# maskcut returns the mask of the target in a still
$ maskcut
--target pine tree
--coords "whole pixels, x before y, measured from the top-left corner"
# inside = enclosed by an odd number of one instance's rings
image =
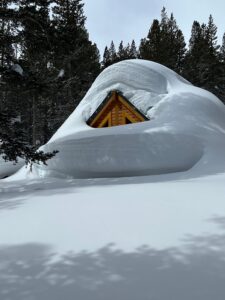
[[[0,72],[2,72],[10,66],[13,60],[14,56],[13,44],[14,40],[13,29],[13,25],[9,18],[6,16],[8,15],[10,10],[10,6],[12,3],[12,1],[4,0],[2,0],[0,4]]]
[[[181,73],[183,66],[184,56],[186,51],[185,47],[186,45],[184,39],[183,33],[182,32],[178,27],[175,19],[172,13],[170,16],[170,18],[168,18],[165,10],[163,8],[162,12],[161,23],[160,22],[161,32],[161,46],[160,44],[161,50],[161,63],[165,65],[179,73]]]
[[[54,50],[53,67],[57,70],[59,75],[63,73],[62,78],[60,75],[61,86],[58,92],[57,98],[59,102],[58,105],[62,107],[67,112],[59,111],[59,116],[62,115],[61,123],[75,108],[78,104],[92,83],[95,78],[99,73],[100,69],[99,58],[99,53],[96,44],[93,44],[89,39],[88,33],[85,27],[85,22],[86,18],[83,11],[83,3],[79,0],[56,0],[53,9],[53,20],[52,24],[54,28],[54,44],[53,48]]]
[[[128,58],[127,57],[128,54],[126,50],[123,45],[123,41],[121,41],[118,48],[117,55],[117,60],[119,61],[121,61]]]
[[[5,108],[1,107],[0,116],[0,155],[7,161],[12,161],[17,163],[19,158],[23,159],[26,165],[29,164],[31,169],[33,163],[38,163],[43,162],[46,166],[48,160],[55,156],[58,151],[49,152],[45,153],[42,151],[36,151],[36,147],[29,145],[26,141],[24,134],[23,128],[21,126],[21,122],[17,121],[17,116],[13,114]]]
[[[112,40],[109,48],[110,62],[110,64],[113,64],[117,62],[118,60],[116,51],[115,46],[113,41]]]
[[[219,56],[220,56],[221,74],[219,88],[218,92],[218,96],[223,102],[225,105],[225,32],[222,39],[222,44],[220,50]]]
[[[222,62],[225,62],[225,32],[223,35],[222,44],[220,50],[220,58]]]
[[[27,140],[26,133],[24,129],[24,125],[21,121],[20,115],[17,108],[20,108],[18,101],[19,90],[23,88],[25,84],[22,79],[23,75],[23,70],[21,66],[15,63],[16,57],[14,54],[15,50],[13,46],[15,42],[18,42],[17,37],[13,31],[14,27],[14,21],[15,11],[7,6],[13,3],[10,1],[5,1],[1,3],[0,25],[1,23],[1,51],[0,49],[1,57],[1,79],[4,83],[4,90],[1,86],[1,91],[3,91],[2,97],[0,103],[0,155],[6,160],[17,162],[19,157],[20,158],[24,159],[25,163],[29,163],[31,168],[33,163],[38,163],[42,162],[46,165],[46,161],[54,156],[58,151],[54,151],[51,153],[44,153],[41,151],[36,151],[36,147],[30,146]],[[12,102],[15,98],[15,103]]]
[[[221,61],[224,62],[225,62],[225,32],[223,35],[221,48],[220,49],[220,53]]]
[[[25,92],[27,96],[27,103],[26,107],[27,111],[32,111],[32,116],[31,120],[32,124],[30,135],[32,138],[32,143],[33,145],[45,143],[47,141],[43,138],[45,130],[47,118],[43,113],[43,103],[45,104],[44,111],[47,111],[50,105],[49,100],[49,95],[50,89],[49,84],[50,74],[47,66],[51,53],[50,29],[49,6],[51,1],[35,0],[19,0],[19,19],[22,29],[20,33],[22,51],[20,59],[20,63],[26,72],[27,76],[25,83]],[[24,118],[26,119],[27,114],[26,112]],[[30,122],[30,120],[26,120],[26,122]]]
[[[135,42],[133,39],[130,46],[129,52],[128,54],[130,59],[137,59],[139,56],[136,46]]]
[[[169,29],[169,22],[171,27],[172,23],[170,20],[169,20],[166,9],[164,6],[163,9],[161,11],[161,20],[159,24],[160,28],[160,50],[159,48],[160,54],[160,63],[167,66],[169,65],[170,67],[171,63],[169,61],[171,60],[170,53],[171,49],[170,38],[172,41],[171,37],[171,33]]]
[[[217,29],[214,23],[211,14],[209,17],[208,25],[204,24],[200,25],[199,22],[195,21],[193,23],[191,36],[189,44],[189,49],[186,56],[185,61],[185,66],[183,74],[186,78],[194,84],[198,86],[206,89],[210,91],[216,95],[220,97],[220,93],[221,87],[223,80],[223,70],[221,62],[220,63],[219,47],[217,44]]]
[[[103,55],[102,67],[103,69],[109,66],[110,66],[111,63],[110,54],[108,47],[106,45]]]
[[[113,41],[111,41],[110,47],[106,46],[103,55],[103,59],[101,63],[102,69],[102,70],[115,63],[119,61],[120,59],[116,51],[115,46]],[[121,48],[121,45],[120,46]]]
[[[0,56],[2,64],[0,71],[0,106],[10,112],[18,120],[17,124],[21,131],[16,131],[16,127],[12,131],[10,128],[14,122],[5,124],[5,128],[9,128],[10,135],[4,135],[5,141],[13,136],[15,150],[20,148],[16,155],[21,154],[26,159],[24,152],[26,147],[26,154],[38,158],[34,152],[38,142],[45,143],[54,132],[74,109],[81,99],[99,72],[99,53],[96,45],[91,43],[85,25],[85,17],[83,13],[83,5],[80,0],[55,1],[47,0],[18,0],[12,1],[2,0],[0,8],[0,31],[1,35]],[[10,159],[14,159],[12,152],[6,152],[11,143],[5,143],[2,137],[1,151]],[[54,13],[51,20],[49,9],[52,2]],[[17,141],[13,135],[14,130],[18,136]],[[22,140],[24,144],[24,149],[21,145]],[[8,113],[8,120],[12,119]],[[33,146],[28,145],[33,142]]]
[[[158,62],[174,70],[179,73],[182,71],[185,52],[186,51],[184,37],[182,31],[178,27],[173,15],[172,13],[169,19],[166,10],[163,6],[161,13],[161,19],[160,23],[156,18],[153,22],[149,31],[147,38],[141,40],[140,48],[139,49],[141,58],[150,60]]]
[[[200,25],[200,23],[196,21],[194,21],[192,26],[191,35],[189,42],[189,49],[186,55],[185,60],[185,65],[183,73],[183,77],[184,76],[195,85],[200,86],[204,85],[201,81],[201,74],[203,69],[204,63],[205,51],[209,51],[207,49],[207,45],[205,37],[206,25],[204,24]]]
[[[19,76],[17,67],[19,65],[15,64],[16,58],[16,45],[18,37],[17,38],[16,18],[14,18],[15,12],[11,5],[16,3],[13,1],[3,0],[0,4],[0,107],[7,108],[8,111],[17,112],[17,116],[19,115],[20,105],[17,100],[18,100],[18,90]]]
[[[161,50],[161,31],[159,21],[156,19],[154,19],[152,24],[147,37],[146,39],[142,39],[141,41],[140,50],[140,54],[141,58],[158,62],[162,61],[161,60],[161,54],[160,56]]]
[[[217,28],[213,20],[212,15],[210,15],[209,18],[208,24],[206,30],[206,41],[208,46],[208,50],[205,54],[207,63],[206,64],[205,79],[204,77],[205,83],[204,87],[217,95],[219,95],[219,86],[220,86],[222,81],[223,81],[222,67],[220,61],[219,49],[220,47],[217,43]]]
[[[209,46],[209,50],[211,54],[218,55],[219,45],[217,45],[217,28],[214,22],[212,15],[209,16],[208,25],[206,31],[206,38],[208,42]]]
[[[103,69],[117,62],[129,59],[135,59],[139,57],[138,51],[137,51],[135,42],[133,39],[130,45],[129,42],[125,47],[122,40],[120,43],[118,49],[117,53],[115,47],[113,40],[109,48],[106,46],[104,51],[102,65],[102,69]]]

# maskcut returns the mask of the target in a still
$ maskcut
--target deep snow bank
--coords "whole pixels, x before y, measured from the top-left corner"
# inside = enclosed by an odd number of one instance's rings
[[[34,167],[39,176],[70,176],[78,178],[129,176],[185,171],[195,166],[196,170],[207,170],[211,172],[216,172],[221,168],[225,169],[224,155],[225,151],[225,107],[215,96],[208,92],[193,86],[174,72],[163,66],[149,61],[137,60],[130,60],[120,62],[104,70],[96,80],[80,104],[47,144],[43,148],[46,152],[56,149],[60,151],[55,158],[50,160],[47,167],[42,165]],[[151,121],[109,128],[93,129],[87,125],[86,121],[92,114],[110,91],[115,89],[120,90],[132,103],[148,117]]]
[[[21,160],[17,161],[19,162],[15,164],[14,162],[9,161],[5,161],[0,154],[0,179],[4,178],[5,177],[9,176],[13,174],[18,170],[24,165],[24,162]]]

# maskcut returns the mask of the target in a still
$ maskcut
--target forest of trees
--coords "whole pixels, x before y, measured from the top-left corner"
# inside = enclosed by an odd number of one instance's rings
[[[171,68],[197,86],[204,88],[214,93],[225,103],[225,34],[221,46],[218,45],[217,36],[217,28],[210,14],[208,24],[201,24],[197,21],[193,22],[189,44],[186,45],[184,37],[173,15],[168,16],[165,7],[161,12],[161,20],[154,19],[147,35],[142,39],[138,48],[134,40],[125,46],[121,40],[117,50],[113,41],[106,47],[101,60],[97,46],[90,40],[86,26],[82,0],[1,0],[0,7],[0,153],[13,160],[20,156],[29,161],[33,159],[45,161],[54,154],[49,153],[47,157],[42,153],[34,153],[38,146],[48,141],[52,135],[77,106],[99,73],[105,68],[112,64],[125,59],[134,59],[138,58],[155,61]]]

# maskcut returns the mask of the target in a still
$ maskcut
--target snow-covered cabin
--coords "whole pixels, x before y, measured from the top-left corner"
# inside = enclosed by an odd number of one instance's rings
[[[200,172],[206,169],[214,169],[218,170],[222,168],[221,160],[225,164],[224,155],[225,133],[225,111],[224,106],[218,98],[205,90],[195,87],[173,71],[157,63],[137,59],[119,62],[105,69],[97,78],[79,105],[46,145],[42,146],[43,151],[59,150],[55,157],[48,161],[48,166],[38,165],[33,168],[40,177],[54,176],[80,178],[115,177],[162,174],[176,172],[183,172],[194,168]],[[117,110],[119,103],[124,110],[129,108],[130,114],[126,111],[120,122],[112,120],[113,111]],[[214,157],[216,148],[218,162],[216,166]],[[135,119],[138,111],[139,120]],[[114,103],[110,110],[110,103]],[[122,124],[124,126],[110,126]]]
[[[118,90],[113,90],[115,91],[110,91],[104,100],[90,117],[87,121],[87,124],[95,128],[111,127],[114,126],[123,125],[145,121],[149,119],[136,107]]]

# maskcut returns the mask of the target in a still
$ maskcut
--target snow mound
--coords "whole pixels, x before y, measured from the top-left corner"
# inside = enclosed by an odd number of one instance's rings
[[[45,151],[59,150],[58,154],[48,162],[48,166],[35,166],[36,171],[41,177],[52,176],[67,176],[78,178],[111,177],[146,175],[192,170],[198,173],[205,172],[213,173],[225,168],[224,154],[225,150],[225,108],[218,98],[206,91],[193,86],[173,71],[157,63],[141,60],[126,60],[113,65],[104,70],[97,78],[84,98],[76,109],[46,145],[41,148]],[[102,102],[110,91],[115,89],[121,91],[126,98],[151,120],[145,122],[107,128],[95,129],[90,127],[85,123]]]
[[[21,168],[24,164],[25,163],[21,160],[18,161],[18,163],[16,163],[9,161],[5,161],[1,155],[0,156],[0,179],[7,177],[13,174]]]

